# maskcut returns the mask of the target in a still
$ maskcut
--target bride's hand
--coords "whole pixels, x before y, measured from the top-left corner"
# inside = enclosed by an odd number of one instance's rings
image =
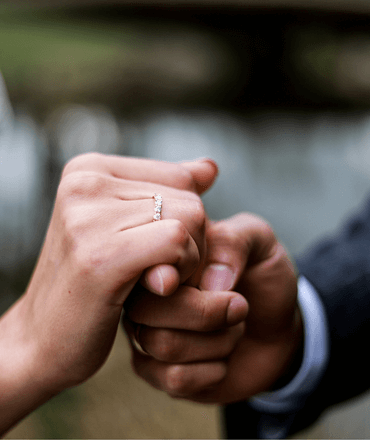
[[[0,380],[2,391],[0,402],[0,432],[2,432],[41,403],[60,391],[83,382],[100,368],[110,352],[116,333],[124,301],[145,270],[149,268],[142,282],[154,292],[161,294],[171,293],[181,283],[188,279],[197,268],[205,246],[204,232],[205,214],[198,193],[210,186],[218,170],[211,162],[201,161],[191,165],[180,165],[94,154],[76,157],[65,168],[58,191],[53,213],[40,257],[26,293],[0,320],[0,345],[1,359]],[[160,193],[163,198],[162,220],[153,222],[154,206],[153,193]]]

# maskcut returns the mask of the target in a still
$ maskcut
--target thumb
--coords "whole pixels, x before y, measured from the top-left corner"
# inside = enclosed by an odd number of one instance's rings
[[[188,170],[191,174],[194,180],[196,186],[196,190],[199,195],[203,193],[211,187],[215,180],[218,174],[218,167],[215,161],[211,159],[207,158],[203,158],[195,161],[187,162],[182,162],[181,165]]]
[[[207,231],[207,255],[200,283],[200,290],[230,290],[234,289],[241,277],[247,265],[252,265],[269,257],[272,249],[276,242],[275,236],[267,223],[257,216],[246,213],[243,213],[221,221],[211,223]]]

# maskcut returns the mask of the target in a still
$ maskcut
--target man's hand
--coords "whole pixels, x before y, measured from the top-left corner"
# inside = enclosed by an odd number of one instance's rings
[[[302,341],[302,327],[300,314],[297,304],[297,281],[293,267],[283,247],[277,240],[270,226],[260,218],[249,214],[241,214],[230,219],[211,224],[207,233],[207,256],[199,289],[182,287],[169,298],[160,298],[144,291],[129,300],[125,325],[131,338],[135,337],[148,355],[144,355],[133,348],[133,362],[137,373],[155,387],[165,391],[172,396],[203,402],[223,404],[243,400],[263,391],[267,391],[287,370]]]
[[[200,161],[190,164],[171,164],[154,161],[91,154],[76,157],[64,169],[46,239],[31,281],[26,293],[0,320],[0,433],[4,432],[24,416],[53,395],[66,388],[83,382],[100,368],[110,352],[116,333],[124,302],[138,280],[153,292],[162,295],[169,294],[190,277],[197,268],[205,250],[205,213],[198,194],[207,189],[212,183],[217,173],[217,166],[210,161]],[[154,206],[153,193],[160,193],[163,197],[162,221],[153,222]]]

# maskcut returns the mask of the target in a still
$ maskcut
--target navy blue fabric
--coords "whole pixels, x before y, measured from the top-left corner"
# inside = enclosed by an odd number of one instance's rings
[[[307,278],[315,288],[323,301],[328,319],[330,334],[330,361],[320,384],[308,399],[304,408],[294,415],[294,419],[289,429],[290,434],[300,430],[314,422],[327,407],[355,396],[370,388],[370,359],[367,348],[367,339],[370,334],[370,202],[367,202],[363,210],[347,222],[338,234],[324,239],[305,252],[297,261],[299,272]],[[224,413],[227,438],[258,438],[257,426],[261,415],[248,407],[247,403],[242,402],[226,406]]]

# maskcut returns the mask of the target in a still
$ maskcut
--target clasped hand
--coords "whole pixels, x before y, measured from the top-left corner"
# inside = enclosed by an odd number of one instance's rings
[[[174,294],[165,298],[154,295],[142,287],[138,287],[129,297],[125,306],[126,311],[124,325],[130,340],[137,340],[144,353],[132,345],[133,365],[138,375],[155,387],[166,392],[173,397],[182,398],[198,402],[224,404],[246,399],[268,389],[288,371],[291,363],[302,342],[302,325],[296,297],[297,291],[297,282],[293,267],[283,247],[277,240],[270,226],[260,218],[249,214],[240,214],[227,220],[207,224],[207,250],[200,277],[199,288],[181,285]]]
[[[0,378],[2,393],[0,397],[0,432],[4,432],[36,407],[64,389],[82,383],[100,368],[110,352],[124,306],[126,311],[124,322],[130,341],[136,338],[145,351],[145,356],[133,347],[133,361],[136,372],[154,386],[174,396],[205,402],[223,403],[243,399],[266,389],[284,372],[301,341],[301,323],[296,301],[296,279],[292,265],[267,223],[255,216],[243,214],[221,222],[212,223],[207,220],[199,195],[211,186],[217,174],[217,165],[207,159],[179,165],[146,160],[89,154],[74,158],[64,169],[47,235],[28,290],[0,320],[0,351],[2,355]],[[153,223],[154,193],[161,193],[164,200],[162,220]]]

